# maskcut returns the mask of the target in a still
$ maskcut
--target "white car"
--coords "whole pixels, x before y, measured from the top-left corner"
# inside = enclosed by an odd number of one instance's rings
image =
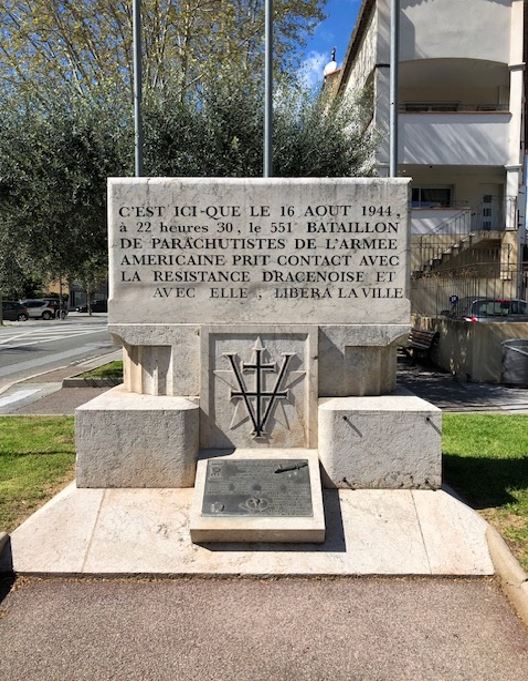
[[[60,317],[59,316],[59,301],[50,299],[29,299],[19,302],[26,307],[30,319],[40,319],[48,320]],[[67,315],[67,310],[63,307],[62,314],[62,319]]]

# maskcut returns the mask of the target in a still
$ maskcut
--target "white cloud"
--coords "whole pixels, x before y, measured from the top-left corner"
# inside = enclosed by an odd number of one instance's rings
[[[301,81],[307,88],[312,89],[318,87],[322,84],[324,67],[329,60],[328,54],[323,52],[311,51],[307,55],[301,64],[299,71],[299,77]]]

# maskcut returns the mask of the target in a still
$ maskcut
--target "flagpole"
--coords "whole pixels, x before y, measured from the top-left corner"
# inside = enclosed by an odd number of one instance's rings
[[[390,177],[397,177],[398,173],[398,101],[399,47],[400,4],[400,0],[391,0],[390,43],[390,91],[389,95],[390,103],[390,117],[389,121],[390,135],[390,146],[389,173]]]
[[[264,118],[264,149],[263,178],[271,177],[273,173],[273,152],[272,148],[273,138],[273,34],[273,0],[265,0],[265,85]]]
[[[135,149],[135,174],[137,178],[143,176],[143,140],[142,117],[141,107],[142,101],[142,57],[141,34],[141,0],[133,0],[133,73],[134,95],[134,127],[135,135],[134,139]]]

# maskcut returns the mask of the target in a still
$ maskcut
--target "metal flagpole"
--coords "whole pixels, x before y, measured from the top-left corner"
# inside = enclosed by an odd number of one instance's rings
[[[391,0],[390,50],[390,118],[389,122],[390,134],[390,148],[389,171],[390,178],[398,176],[398,92],[399,52],[400,0]]]
[[[142,97],[142,58],[141,35],[141,0],[133,0],[133,61],[134,83],[134,117],[135,139],[135,176],[140,178],[143,174],[143,135],[141,109]]]
[[[272,149],[273,135],[273,107],[272,103],[273,95],[273,0],[265,0],[265,84],[264,129],[264,152],[263,177],[271,177],[273,172],[273,153]]]

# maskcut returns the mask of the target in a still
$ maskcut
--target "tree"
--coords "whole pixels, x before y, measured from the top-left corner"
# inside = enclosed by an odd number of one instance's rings
[[[48,111],[11,108],[5,111],[0,133],[0,167],[4,173],[0,185],[0,284],[7,290],[15,290],[29,274],[82,279],[90,289],[106,266],[107,243],[106,228],[106,185],[108,177],[130,175],[132,170],[132,125],[128,107],[75,97],[66,107],[57,105]],[[152,95],[145,112],[145,170],[155,176],[260,176],[262,172],[262,144],[263,108],[260,82],[240,83],[229,77],[203,88],[201,99],[181,99],[176,92],[167,97]],[[274,149],[275,176],[351,176],[368,173],[373,141],[362,130],[357,108],[340,98],[312,97],[286,79],[277,90]]]
[[[263,103],[261,83],[252,81],[240,83],[226,78],[204,89],[202,101],[180,101],[177,96],[153,99],[145,111],[145,167],[148,174],[155,176],[180,176],[257,177],[262,175],[263,119]],[[275,107],[274,160],[274,175],[281,177],[353,176],[369,174],[371,170],[371,158],[375,141],[368,133],[363,131],[360,105],[341,97],[314,96],[286,79],[278,86]]]
[[[85,268],[87,262],[106,260],[106,180],[109,175],[127,175],[125,145],[130,147],[129,124],[113,107],[105,110],[78,99],[68,108],[55,108],[45,114],[37,110],[33,112],[13,108],[5,112],[0,134],[0,166],[4,172],[0,205],[0,249],[4,250],[0,272],[6,285],[12,288],[14,280],[22,281],[22,273],[33,272],[42,278],[74,276]]]
[[[61,92],[99,99],[102,93],[112,100],[132,95],[132,2],[127,0],[0,0],[0,90],[8,97],[24,95],[45,109]],[[146,98],[154,91],[165,95],[176,90],[181,98],[196,92],[199,87],[230,72],[243,81],[262,69],[264,0],[143,0],[144,84]],[[299,47],[307,35],[323,17],[322,9],[327,0],[275,0],[275,51],[278,70],[284,72],[292,67]]]

